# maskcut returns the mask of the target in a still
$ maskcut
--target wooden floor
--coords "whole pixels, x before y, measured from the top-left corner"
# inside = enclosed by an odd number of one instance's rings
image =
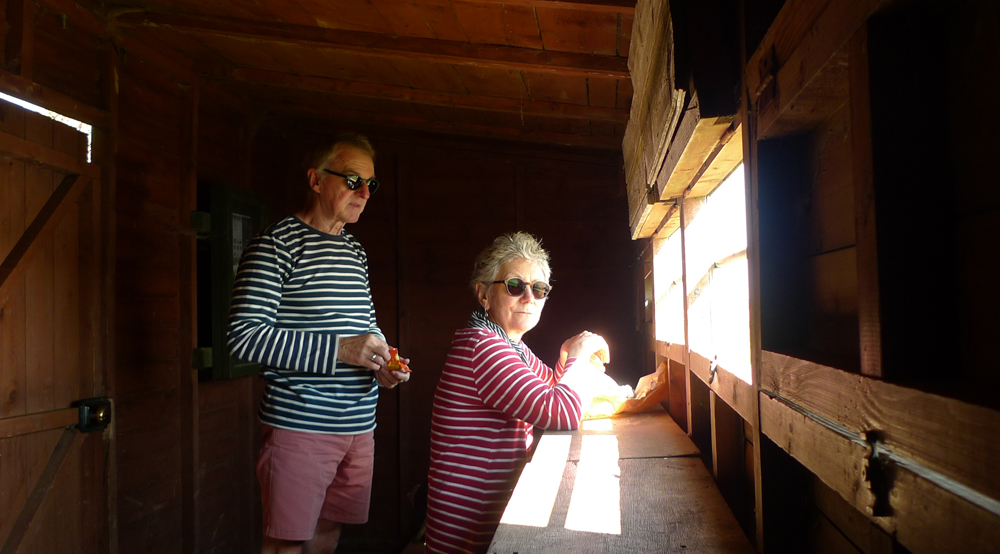
[[[559,553],[648,553],[652,552],[753,553],[752,547],[733,516],[700,458],[698,449],[662,409],[655,412],[587,422],[580,431],[544,433],[531,462],[525,467],[489,550],[492,554]]]

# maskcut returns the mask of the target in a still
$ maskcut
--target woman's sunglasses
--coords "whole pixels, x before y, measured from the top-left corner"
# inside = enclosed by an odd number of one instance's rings
[[[492,284],[504,284],[508,294],[515,297],[519,297],[524,293],[525,289],[529,287],[529,283],[519,278],[512,278],[505,280],[492,281]],[[535,299],[545,299],[549,294],[551,290],[551,286],[543,281],[537,281],[530,284],[530,289],[532,294]]]
[[[367,184],[369,188],[369,193],[373,193],[379,188],[379,181],[374,178],[366,180],[356,175],[347,175],[332,171],[328,169],[324,168],[323,171],[329,174],[344,178],[349,189],[353,191],[361,187],[362,184]]]

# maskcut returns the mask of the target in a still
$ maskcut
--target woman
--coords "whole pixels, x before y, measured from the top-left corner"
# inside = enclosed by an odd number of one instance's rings
[[[563,342],[555,369],[543,364],[520,339],[537,324],[550,289],[548,255],[535,238],[523,232],[501,236],[477,258],[471,284],[481,308],[473,313],[467,327],[456,332],[435,396],[432,417],[426,545],[427,553],[486,552],[532,442],[532,426],[556,430],[576,429],[594,394],[587,390],[595,372],[590,356],[609,347],[602,337],[586,331]]]

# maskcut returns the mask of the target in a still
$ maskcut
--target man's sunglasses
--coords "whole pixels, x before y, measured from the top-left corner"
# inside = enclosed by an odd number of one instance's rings
[[[541,280],[530,284],[519,278],[511,278],[506,280],[493,281],[492,284],[504,284],[508,294],[515,297],[519,297],[524,293],[525,289],[529,287],[534,298],[541,300],[546,298],[549,294],[551,290],[551,286]]]
[[[346,175],[323,168],[323,171],[329,174],[344,178],[349,189],[353,191],[359,189],[363,184],[367,184],[369,188],[369,193],[373,193],[379,188],[379,181],[374,178],[366,180],[356,175]]]

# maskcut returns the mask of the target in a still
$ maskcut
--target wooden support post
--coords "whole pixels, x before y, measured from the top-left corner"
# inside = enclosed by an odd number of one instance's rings
[[[36,6],[34,0],[11,0],[7,5],[7,11],[6,15],[7,29],[5,51],[5,65],[6,69],[30,81],[32,76],[35,16]]]
[[[867,25],[863,25],[852,38],[849,45],[850,111],[855,209],[859,332],[860,336],[861,371],[865,376],[882,377],[881,331],[876,223],[872,157],[871,119],[868,74]]]
[[[97,243],[95,250],[100,253],[98,264],[100,275],[98,307],[99,319],[97,326],[100,339],[95,345],[95,357],[98,362],[95,378],[97,388],[114,401],[115,395],[116,334],[110,331],[115,329],[116,223],[115,205],[116,191],[116,165],[118,134],[119,54],[117,44],[110,42],[106,45],[100,78],[102,108],[106,114],[101,125],[94,121],[93,159],[101,168],[99,191],[100,200],[96,217]],[[105,431],[103,448],[105,461],[104,469],[105,497],[107,515],[104,532],[105,551],[114,554],[118,553],[118,540],[117,509],[118,503],[116,429],[114,423]]]
[[[750,328],[750,356],[753,390],[759,391],[761,380],[761,348],[760,247],[757,158],[757,147],[758,107],[756,98],[751,106],[752,96],[748,88],[746,70],[741,75],[741,95],[740,116],[743,122],[743,153],[745,181],[747,236],[747,246]],[[757,391],[752,404],[752,413],[748,420],[751,427],[749,439],[752,443],[755,534],[755,544],[758,552],[764,552],[763,488],[762,483],[760,405],[760,395]],[[746,67],[747,56],[746,47],[746,25],[745,2],[740,2],[740,42],[742,66]]]
[[[710,400],[711,439],[712,451],[712,474],[716,481],[719,482],[719,438],[719,430],[717,426],[717,409],[718,397],[716,393],[710,390],[709,396]]]
[[[685,207],[685,199],[683,196],[678,199],[678,205],[680,222],[681,244],[682,274],[683,307],[684,315],[684,330],[685,348],[684,361],[685,369],[684,376],[687,420],[687,433],[690,437],[693,431],[691,398],[690,352],[690,344],[688,328],[688,289],[686,265],[686,239],[685,230],[686,226]]]
[[[197,344],[197,257],[195,236],[191,232],[180,232],[179,237],[179,281],[180,327],[178,337],[178,360],[179,366],[181,434],[182,543],[184,552],[200,552],[199,541],[198,493],[199,489],[199,398],[197,371],[192,366],[192,353]],[[178,221],[181,229],[187,231],[191,229],[191,213],[197,209],[197,187],[198,183],[197,166],[199,89],[190,85],[182,90],[181,141],[179,187],[180,191]]]

